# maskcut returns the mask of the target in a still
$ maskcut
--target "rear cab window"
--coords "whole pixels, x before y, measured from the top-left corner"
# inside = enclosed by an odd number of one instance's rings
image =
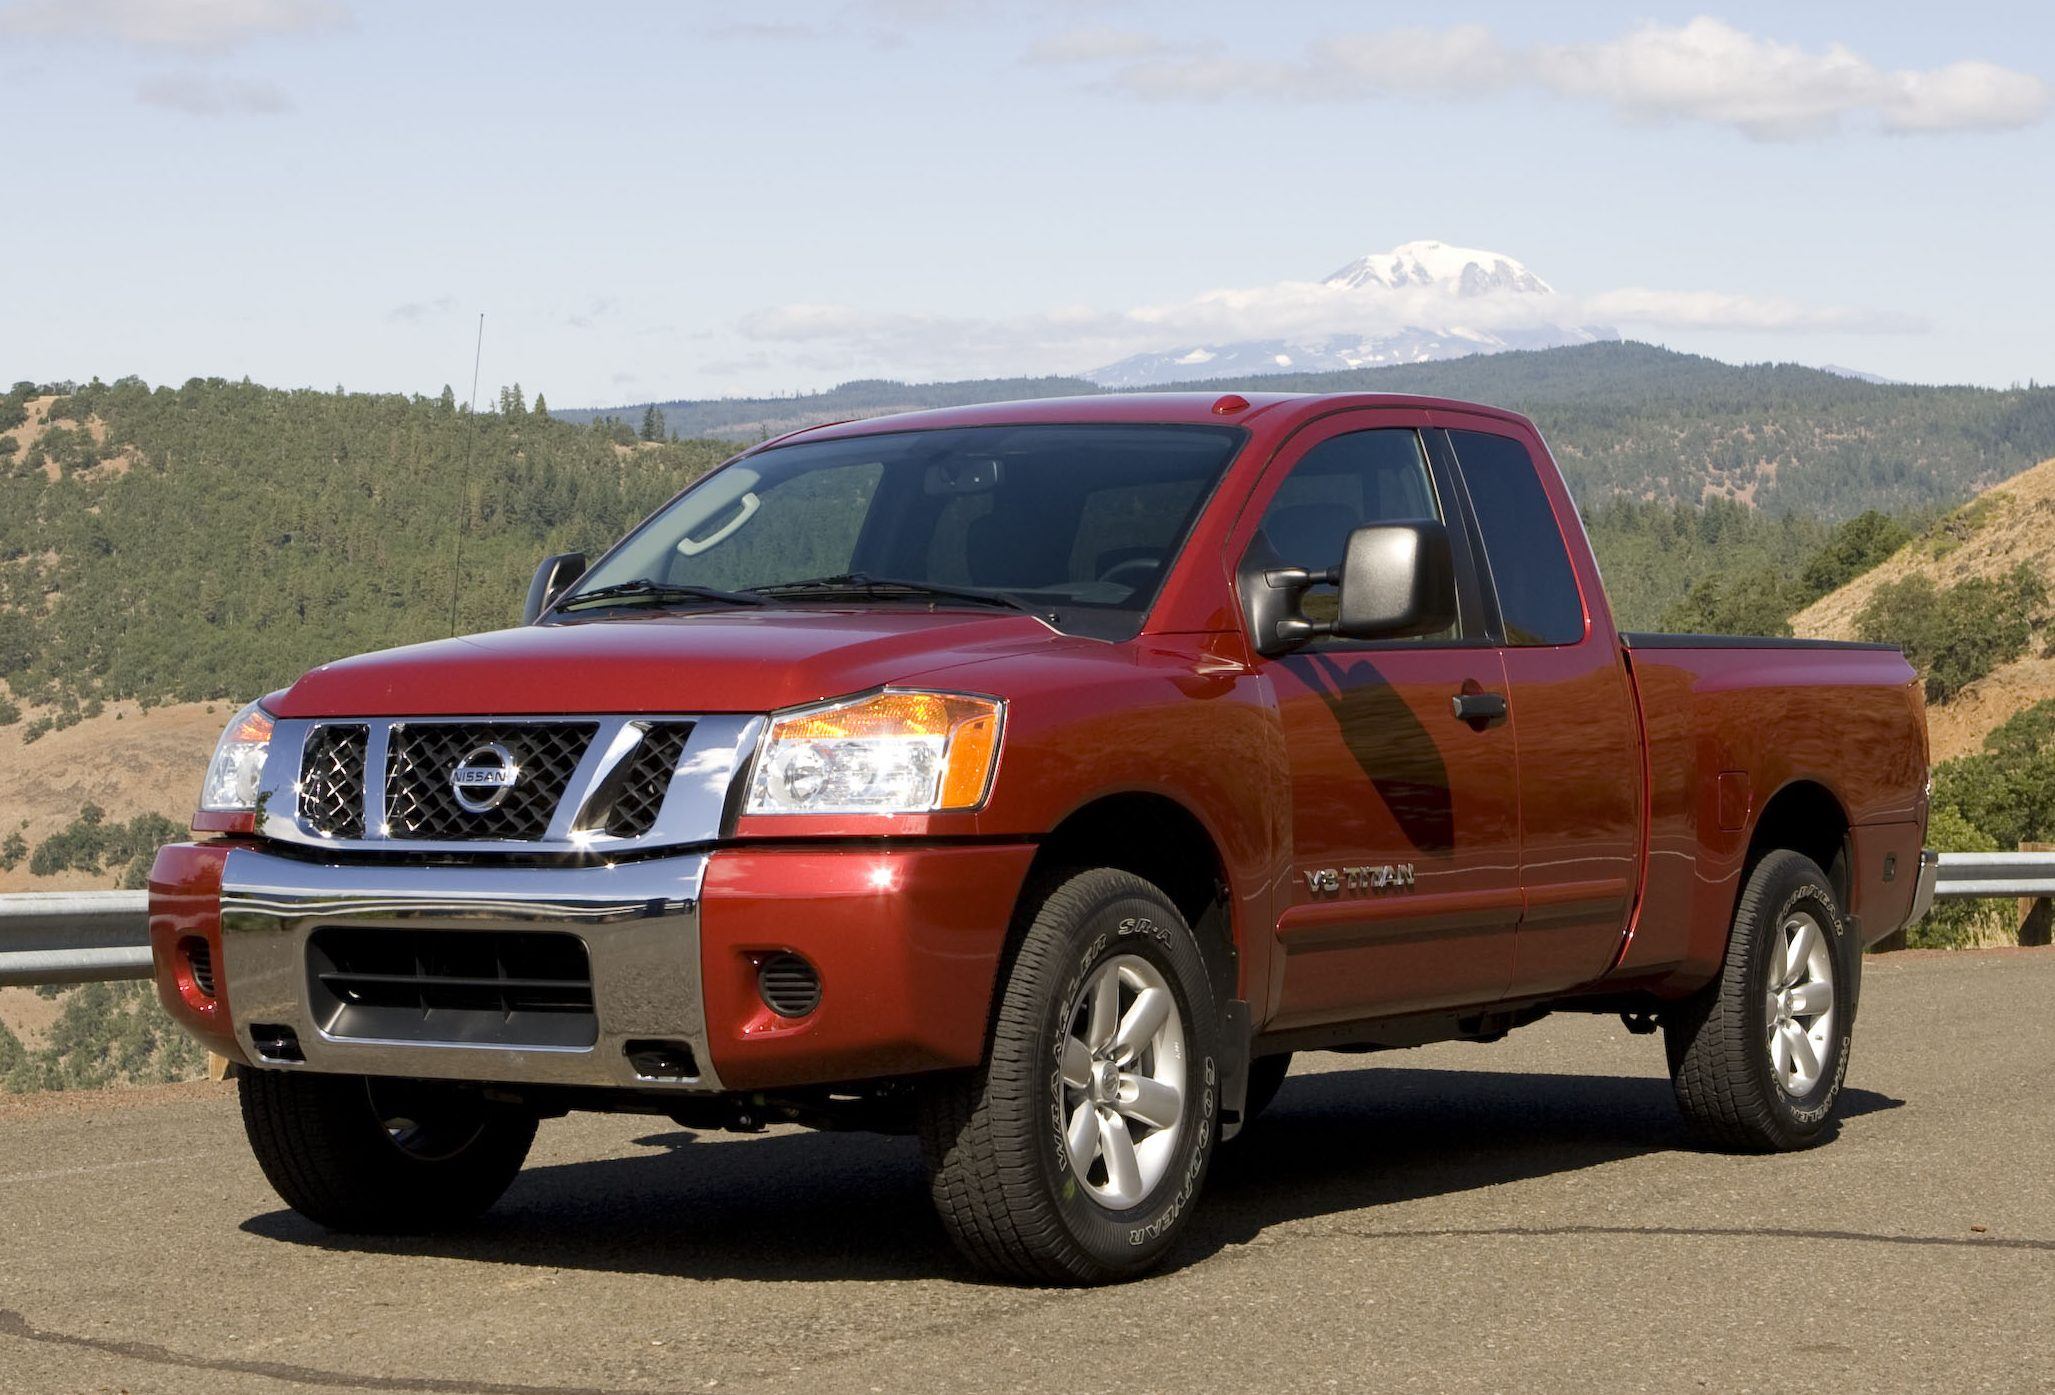
[[[1515,438],[1477,431],[1449,430],[1447,436],[1459,466],[1481,536],[1488,569],[1494,584],[1508,645],[1559,645],[1580,643],[1587,633],[1584,607],[1562,531],[1527,446]]]

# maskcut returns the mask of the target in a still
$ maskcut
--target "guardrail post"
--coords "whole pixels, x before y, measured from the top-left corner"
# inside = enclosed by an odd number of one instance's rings
[[[2051,942],[2051,931],[2055,931],[2055,898],[2045,897],[2022,897],[2019,901],[2019,916],[2018,943],[2023,946],[2048,946]],[[2021,852],[2055,852],[2055,843],[2021,843]]]

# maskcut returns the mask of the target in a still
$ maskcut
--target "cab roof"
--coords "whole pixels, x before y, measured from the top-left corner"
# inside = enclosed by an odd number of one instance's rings
[[[1351,407],[1403,407],[1465,411],[1530,425],[1524,416],[1504,409],[1452,399],[1411,394],[1363,392],[1353,393],[1162,392],[1158,393],[1118,393],[996,402],[924,410],[803,427],[777,440],[828,439],[897,431],[1004,425],[1106,423],[1248,425],[1262,419],[1266,426],[1289,425],[1308,418]]]

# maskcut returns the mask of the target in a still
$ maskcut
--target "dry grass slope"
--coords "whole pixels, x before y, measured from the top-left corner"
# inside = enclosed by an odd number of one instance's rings
[[[22,722],[0,729],[0,837],[17,830],[31,847],[70,824],[87,802],[102,806],[111,821],[123,822],[140,813],[155,812],[182,824],[190,817],[206,763],[232,705],[196,703],[158,707],[144,713],[134,703],[117,703],[102,714],[24,745]],[[41,1047],[63,1004],[25,989],[0,989],[0,1023],[31,1050]],[[70,871],[47,877],[32,876],[25,861],[10,871],[0,869],[0,892],[104,887],[111,884],[108,875]]]
[[[0,728],[0,837],[17,830],[31,847],[69,825],[87,802],[101,806],[110,821],[125,821],[137,814],[155,811],[181,824],[190,818],[207,761],[232,707],[228,704],[180,703],[143,712],[132,702],[109,704],[103,714],[23,744],[24,722]],[[0,873],[0,891],[44,890],[103,885],[107,878],[74,871],[38,879],[23,865]]]
[[[1943,588],[1971,578],[1998,578],[2025,564],[2055,587],[2055,460],[2051,458],[1995,486],[1949,516],[1928,535],[1908,545],[1883,564],[1824,597],[1791,619],[1799,636],[1835,639],[1856,639],[1856,618],[1881,587],[1909,577],[1924,576]],[[1935,762],[1978,751],[1985,735],[2018,710],[2055,695],[2055,661],[2038,641],[2027,654],[1969,685],[1950,702],[1929,708],[1929,728]]]

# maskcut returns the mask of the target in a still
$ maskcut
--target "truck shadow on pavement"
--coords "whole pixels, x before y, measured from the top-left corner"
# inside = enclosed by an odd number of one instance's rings
[[[634,1156],[528,1167],[493,1212],[465,1229],[427,1237],[334,1236],[286,1209],[252,1217],[241,1227],[250,1234],[289,1244],[369,1254],[424,1255],[534,1268],[772,1281],[834,1281],[972,1277],[956,1258],[931,1211],[916,1146],[910,1139],[857,1134],[782,1133],[712,1142],[667,1124],[636,1142],[646,1150]],[[1217,1153],[1196,1223],[1172,1263],[1181,1268],[1292,1220],[1361,1212],[1440,1195],[1568,1173],[1641,1155],[1690,1150],[1666,1079],[1376,1067],[1293,1074],[1263,1119]],[[1899,1107],[1903,1101],[1850,1088],[1843,1093],[1842,1119]]]

